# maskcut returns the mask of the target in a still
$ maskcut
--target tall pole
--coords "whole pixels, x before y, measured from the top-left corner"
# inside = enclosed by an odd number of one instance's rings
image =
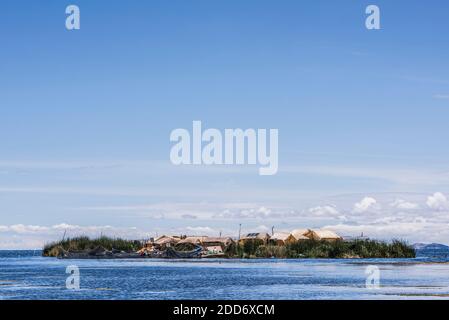
[[[240,242],[241,234],[241,222],[239,225],[239,232],[238,239]]]

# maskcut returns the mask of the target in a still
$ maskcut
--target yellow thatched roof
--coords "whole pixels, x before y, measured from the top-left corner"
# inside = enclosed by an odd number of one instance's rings
[[[308,229],[296,229],[292,231],[291,234],[296,240],[303,240],[310,239],[305,235],[311,231]]]
[[[163,235],[159,237],[154,241],[155,244],[162,245],[168,243],[177,243],[179,241],[179,237],[176,237]]]
[[[313,237],[318,240],[333,239],[341,239],[341,237],[337,234],[334,232],[330,230],[311,230],[313,234]]]
[[[276,232],[271,236],[270,240],[277,240],[286,241],[291,235],[290,233],[286,232]]]
[[[184,243],[201,244],[207,237],[205,236],[189,236],[179,241],[178,243]]]

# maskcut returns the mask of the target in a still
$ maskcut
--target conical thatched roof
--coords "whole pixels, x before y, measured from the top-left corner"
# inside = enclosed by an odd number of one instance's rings
[[[302,229],[296,229],[291,232],[291,235],[297,240],[303,240],[310,239],[305,235],[308,234],[310,231],[310,229],[305,229],[306,228]]]

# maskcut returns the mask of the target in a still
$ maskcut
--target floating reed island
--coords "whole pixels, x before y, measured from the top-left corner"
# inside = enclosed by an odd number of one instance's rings
[[[78,237],[65,239],[45,245],[42,256],[70,259],[109,259],[132,258],[173,258],[177,259],[196,258],[328,258],[336,259],[363,258],[415,258],[415,249],[404,240],[393,240],[389,242],[370,239],[366,237],[343,238],[331,231],[325,230],[297,229],[290,232],[283,232],[270,235],[266,233],[250,233],[239,239],[234,239],[230,237],[183,236],[169,236],[165,235],[144,241],[104,237],[92,239],[85,237]]]

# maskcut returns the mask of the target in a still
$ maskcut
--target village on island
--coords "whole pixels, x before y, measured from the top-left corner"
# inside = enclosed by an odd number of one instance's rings
[[[327,230],[295,229],[291,233],[285,232],[272,233],[271,237],[268,233],[249,233],[239,239],[235,240],[230,237],[187,236],[168,236],[164,235],[154,239],[150,239],[146,244],[138,253],[151,256],[158,255],[163,256],[167,253],[176,255],[177,252],[182,252],[179,257],[190,255],[195,255],[195,253],[202,257],[224,257],[231,248],[237,245],[242,247],[267,245],[282,246],[296,242],[305,240],[328,241],[337,241],[343,239],[334,232]]]
[[[174,235],[163,235],[145,240],[128,240],[103,236],[93,239],[83,236],[68,238],[64,236],[62,240],[46,244],[43,250],[43,256],[65,259],[105,259],[138,258],[182,259],[195,258],[400,258],[415,257],[415,251],[406,241],[394,239],[390,241],[383,241],[370,239],[362,234],[357,237],[343,237],[331,230],[302,228],[288,232],[272,232],[271,235],[265,232],[259,232],[249,233],[237,238],[225,237]]]

